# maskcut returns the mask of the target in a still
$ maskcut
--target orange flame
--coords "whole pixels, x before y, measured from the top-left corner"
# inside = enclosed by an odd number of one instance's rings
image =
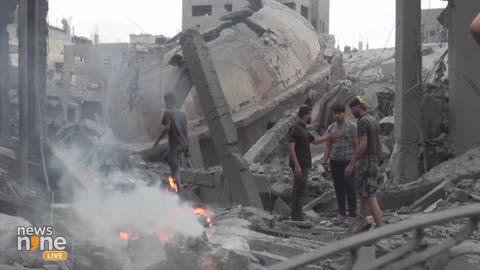
[[[171,190],[176,191],[174,192],[178,193],[178,189],[176,181],[173,177],[169,177],[168,179]]]
[[[168,236],[163,232],[162,228],[158,227],[157,228],[157,237],[163,246],[164,245],[168,242]]]
[[[134,235],[131,236],[129,233],[125,232],[120,232],[120,238],[124,240],[138,240],[139,238],[138,236]]]
[[[193,212],[195,215],[199,215],[205,217],[207,223],[210,228],[212,225],[212,221],[210,216],[208,212],[202,208],[195,208],[193,211]]]

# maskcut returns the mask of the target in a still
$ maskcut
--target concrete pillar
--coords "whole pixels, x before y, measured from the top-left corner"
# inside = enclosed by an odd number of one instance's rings
[[[474,40],[469,32],[471,23],[480,11],[480,1],[474,1],[458,0],[450,2],[449,11],[449,61],[449,79],[450,83],[449,88],[449,128],[451,139],[453,143],[456,155],[459,155],[471,148],[480,146],[480,122],[479,118],[480,112],[480,48]]]
[[[47,114],[46,109],[46,80],[47,58],[47,47],[48,25],[47,21],[48,5],[47,0],[36,0],[28,3],[27,33],[28,37],[28,67],[27,65],[28,72],[27,76],[29,81],[28,88],[28,117],[30,150],[30,154],[34,157],[39,157],[40,153],[40,139],[46,132],[46,118]]]
[[[258,207],[262,207],[260,196],[252,175],[249,169],[249,165],[243,158],[238,142],[238,138],[236,128],[231,115],[230,109],[225,97],[207,45],[198,31],[193,29],[186,30],[180,41],[185,61],[191,75],[193,83],[207,120],[207,124],[209,128],[210,134],[214,142],[215,149],[220,160],[227,183],[226,187],[230,195],[231,201],[245,205],[250,205]]]
[[[9,71],[10,67],[9,54],[9,35],[7,31],[7,25],[13,21],[15,9],[17,4],[17,0],[6,0],[0,2],[0,142],[3,142],[7,144],[10,138],[10,117],[9,86]]]
[[[395,136],[397,143],[398,154],[394,161],[393,172],[394,178],[397,183],[405,183],[413,181],[418,178],[418,146],[420,135],[420,103],[422,94],[421,73],[422,66],[421,43],[421,0],[397,0],[396,3],[396,71],[395,114]]]

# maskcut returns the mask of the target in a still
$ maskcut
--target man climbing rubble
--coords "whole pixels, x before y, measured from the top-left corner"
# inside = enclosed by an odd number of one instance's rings
[[[376,198],[376,193],[381,181],[379,170],[378,161],[382,159],[382,145],[380,139],[380,129],[377,120],[367,113],[368,106],[362,96],[357,96],[349,104],[353,115],[358,119],[357,124],[358,128],[359,144],[352,160],[345,170],[345,176],[352,177],[353,171],[358,162],[358,170],[356,178],[357,187],[357,191],[360,197],[360,213],[361,217],[352,227],[352,232],[355,233],[366,229],[371,226],[366,222],[366,217],[371,214],[377,227],[383,226],[382,213]]]
[[[351,121],[345,120],[345,104],[336,104],[333,108],[335,122],[328,127],[328,132],[330,133],[337,130],[342,134],[339,138],[328,140],[324,156],[321,162],[325,165],[328,164],[328,160],[330,159],[330,167],[333,178],[338,207],[338,215],[334,222],[336,225],[340,225],[344,224],[351,225],[355,219],[356,215],[357,202],[355,186],[353,177],[345,176],[345,170],[354,156],[358,143],[357,125]],[[348,219],[346,213],[346,200],[348,203]]]
[[[323,137],[315,138],[310,133],[307,128],[307,125],[311,123],[312,115],[312,108],[306,105],[302,105],[299,110],[298,115],[299,119],[295,126],[291,127],[289,131],[288,144],[288,149],[290,160],[289,164],[293,171],[294,179],[291,202],[291,219],[297,221],[303,221],[303,200],[305,196],[308,175],[312,165],[312,161],[310,148],[310,144],[318,145],[332,139],[340,136],[339,132],[331,133]]]
[[[171,172],[171,176],[175,179],[179,196],[182,196],[180,176],[179,172],[182,154],[188,157],[189,153],[188,142],[188,138],[187,119],[185,113],[177,108],[177,103],[175,94],[171,93],[167,93],[164,97],[165,104],[167,109],[165,110],[162,121],[164,128],[160,135],[154,144],[154,148],[158,146],[160,141],[168,134],[169,150],[169,154],[167,159]]]

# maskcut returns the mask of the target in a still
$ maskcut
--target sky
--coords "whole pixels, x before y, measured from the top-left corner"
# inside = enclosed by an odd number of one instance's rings
[[[64,18],[70,21],[74,28],[75,35],[85,36],[91,38],[97,29],[100,36],[100,41],[105,43],[114,42],[128,42],[130,34],[148,33],[153,34],[161,34],[171,37],[178,33],[181,29],[182,5],[182,0],[50,0],[49,21],[52,25],[61,26],[60,21]],[[357,47],[359,41],[363,40],[365,44],[368,42],[371,48],[393,47],[395,43],[395,35],[393,31],[395,16],[395,0],[331,0],[330,19],[330,33],[336,36],[342,48],[345,44]],[[438,0],[422,0],[422,8],[440,8],[446,6],[446,2]]]

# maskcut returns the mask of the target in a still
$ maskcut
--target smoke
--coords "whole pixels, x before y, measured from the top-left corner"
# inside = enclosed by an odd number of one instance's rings
[[[189,205],[181,203],[177,194],[162,190],[159,183],[148,184],[151,180],[144,171],[133,168],[125,170],[109,168],[107,174],[103,169],[106,161],[97,160],[98,155],[88,153],[98,153],[104,147],[102,143],[95,145],[94,149],[86,149],[79,146],[57,146],[54,150],[55,155],[62,160],[63,167],[68,169],[68,173],[64,173],[62,181],[65,186],[70,186],[73,178],[79,179],[84,188],[74,188],[73,193],[73,207],[74,215],[80,222],[82,226],[75,225],[83,230],[74,234],[81,235],[81,239],[110,250],[117,247],[119,242],[124,241],[120,237],[120,232],[124,232],[141,237],[156,237],[159,230],[170,238],[179,235],[192,238],[200,237],[203,232],[203,228]],[[114,154],[108,155],[101,153],[102,159],[115,159]],[[114,147],[108,146],[109,151],[115,152]]]
[[[187,205],[179,205],[178,197],[174,194],[170,194],[162,191],[157,187],[149,187],[144,184],[137,184],[132,191],[122,192],[115,190],[111,190],[106,193],[100,191],[90,192],[78,192],[75,197],[74,206],[75,213],[90,230],[92,241],[99,245],[107,245],[112,244],[119,240],[119,233],[122,232],[143,236],[155,236],[160,228],[165,234],[176,235],[178,234],[189,237],[198,237],[203,233],[203,228],[196,219],[192,211],[192,208]]]

